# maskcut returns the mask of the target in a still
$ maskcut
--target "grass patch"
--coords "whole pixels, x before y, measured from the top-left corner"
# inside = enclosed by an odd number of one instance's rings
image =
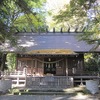
[[[18,88],[14,88],[9,90],[9,94],[18,94],[20,92]]]
[[[89,90],[85,89],[83,90],[77,91],[77,93],[82,93],[84,95],[90,95],[91,94]]]

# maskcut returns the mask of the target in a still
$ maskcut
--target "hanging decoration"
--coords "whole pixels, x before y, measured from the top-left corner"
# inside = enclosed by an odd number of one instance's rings
[[[35,58],[35,60],[36,60],[42,63],[46,63],[46,64],[53,64],[53,63],[58,63],[64,59],[56,60],[56,61],[52,61],[51,63],[50,61],[42,61],[43,60],[37,59]],[[34,59],[33,60],[34,60]]]

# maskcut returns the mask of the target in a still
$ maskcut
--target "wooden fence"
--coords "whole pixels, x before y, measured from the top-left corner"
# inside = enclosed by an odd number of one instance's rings
[[[30,88],[39,89],[37,90],[42,89],[57,89],[55,90],[60,89],[71,87],[73,87],[73,78],[68,76],[45,76],[43,77],[27,77],[26,80],[26,87]]]

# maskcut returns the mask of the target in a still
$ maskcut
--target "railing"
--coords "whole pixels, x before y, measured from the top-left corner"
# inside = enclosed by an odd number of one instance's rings
[[[14,75],[22,75],[26,73],[22,71],[18,71],[14,70],[16,71],[7,71],[1,72],[1,77],[5,77],[9,75],[9,76]]]
[[[100,77],[100,76],[96,76],[98,75],[94,76],[73,76],[73,80],[74,78],[73,82],[75,83],[79,83],[83,85],[85,82],[86,84],[86,80],[93,80],[98,79],[99,81]]]
[[[73,78],[68,76],[26,76],[28,75],[24,72],[26,71],[15,71],[13,72],[8,72],[2,73],[2,77],[7,78],[13,79],[12,80],[12,87],[25,87],[25,86],[29,88],[39,89],[43,88],[48,89],[55,89],[59,88],[57,89],[71,87],[73,86]]]
[[[58,89],[72,87],[73,85],[73,78],[68,76],[46,76],[42,77],[27,77],[26,80],[26,87],[30,88],[39,89],[43,89],[41,88],[45,89],[43,88],[48,89]]]
[[[78,76],[27,76],[25,69],[24,71],[20,71],[8,72],[1,72],[1,79],[2,77],[4,78],[8,78],[12,79],[12,87],[26,87],[24,86],[31,88],[38,89],[45,88],[50,89],[54,89],[71,87],[75,84],[73,83],[77,84],[76,83],[80,84],[78,83],[82,84],[85,83],[86,80],[93,79],[100,79],[100,76],[87,76],[89,75],[85,76],[84,75]]]
[[[1,77],[6,79],[7,78],[12,80],[12,88],[15,87],[25,87],[26,85],[26,78],[27,76],[25,72],[23,71],[13,71],[11,72],[3,72],[1,73]]]

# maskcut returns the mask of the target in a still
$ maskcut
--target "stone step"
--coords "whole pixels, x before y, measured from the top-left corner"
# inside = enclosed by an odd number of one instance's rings
[[[21,89],[23,90],[19,90],[19,92],[65,92],[62,90],[37,90],[25,89],[27,90]]]
[[[67,94],[65,91],[61,90],[40,90],[26,89],[21,89],[17,92],[12,93],[15,95],[62,95]]]
[[[64,92],[16,92],[12,94],[15,95],[65,95],[69,93]]]

